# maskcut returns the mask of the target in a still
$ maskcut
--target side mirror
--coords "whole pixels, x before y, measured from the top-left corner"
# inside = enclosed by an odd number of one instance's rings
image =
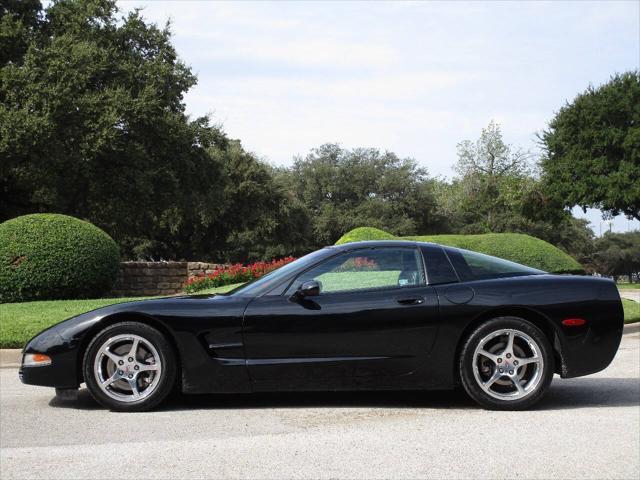
[[[296,296],[302,298],[307,297],[318,296],[320,293],[320,285],[318,281],[313,280],[302,283],[296,292]]]

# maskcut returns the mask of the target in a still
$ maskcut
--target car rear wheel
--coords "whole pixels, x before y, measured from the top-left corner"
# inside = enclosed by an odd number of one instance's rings
[[[176,358],[171,346],[160,332],[146,324],[134,322],[122,322],[107,327],[96,335],[89,345],[84,357],[83,368],[85,382],[92,396],[102,405],[113,410],[124,411],[143,411],[153,408],[166,398],[174,386],[176,374]]]
[[[472,332],[463,346],[459,361],[459,372],[462,384],[466,392],[477,402],[485,408],[501,410],[519,410],[528,408],[541,399],[551,383],[554,370],[554,358],[550,344],[543,332],[530,322],[516,317],[499,317],[482,324]]]

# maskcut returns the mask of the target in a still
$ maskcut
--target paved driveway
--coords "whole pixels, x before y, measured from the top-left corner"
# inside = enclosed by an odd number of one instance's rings
[[[161,411],[135,414],[112,413],[99,408],[83,389],[78,402],[69,404],[58,403],[50,389],[21,385],[13,368],[0,370],[0,478],[200,478],[204,477],[247,478],[455,478],[465,477],[482,478],[640,478],[640,333],[636,332],[626,335],[613,365],[599,374],[574,380],[555,380],[547,397],[536,410],[528,412],[491,412],[478,409],[461,393],[419,393],[411,392],[188,397],[175,400]]]

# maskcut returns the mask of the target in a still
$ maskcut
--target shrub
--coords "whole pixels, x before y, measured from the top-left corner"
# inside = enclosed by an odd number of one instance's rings
[[[472,235],[444,235],[397,237],[378,229],[366,227],[360,227],[348,232],[335,243],[340,244],[365,240],[394,239],[401,239],[428,242],[470,250],[502,258],[552,273],[584,273],[582,266],[573,258],[558,248],[540,239],[528,235],[515,233],[495,233]]]
[[[336,245],[358,241],[367,240],[389,240],[398,239],[394,235],[379,229],[372,227],[358,227],[344,234],[336,243]]]
[[[119,248],[112,238],[99,228],[87,222],[68,216],[56,214],[33,214],[11,219],[0,224],[0,303],[33,300],[98,297],[111,289],[119,269]]]
[[[289,256],[279,260],[273,260],[270,262],[258,262],[244,266],[241,264],[236,264],[215,270],[213,273],[207,275],[203,274],[192,277],[186,281],[183,288],[186,293],[192,293],[203,290],[233,284],[246,282],[262,276],[296,259]]]

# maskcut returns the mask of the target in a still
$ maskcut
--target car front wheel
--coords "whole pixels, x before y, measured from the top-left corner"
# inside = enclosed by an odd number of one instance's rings
[[[153,408],[166,398],[174,386],[176,374],[176,358],[172,347],[161,333],[146,324],[134,322],[122,322],[107,327],[96,335],[89,345],[84,357],[83,368],[85,382],[92,396],[102,405],[113,410],[124,411],[143,411]]]
[[[501,410],[520,410],[528,408],[541,399],[551,383],[554,370],[554,359],[551,347],[544,333],[532,323],[518,317],[499,317],[482,324],[472,332],[463,346],[459,361],[459,373],[464,388],[473,399],[485,408]]]

